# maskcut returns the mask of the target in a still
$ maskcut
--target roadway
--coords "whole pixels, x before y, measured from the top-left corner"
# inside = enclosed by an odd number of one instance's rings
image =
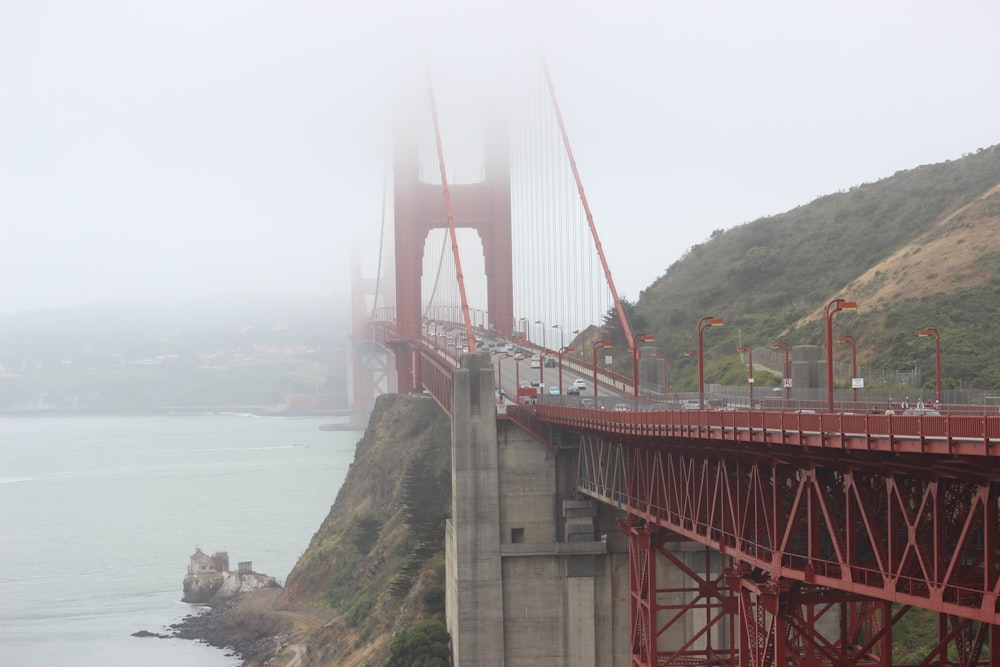
[[[517,345],[503,339],[492,337],[482,331],[477,331],[477,350],[490,352],[494,367],[498,368],[498,387],[502,386],[509,402],[516,402],[516,390],[518,386],[532,387],[532,381],[537,383],[537,401],[546,404],[570,407],[595,407],[612,410],[632,409],[631,386],[626,387],[621,380],[600,371],[596,402],[594,392],[594,374],[589,364],[584,364],[578,359],[566,356],[562,360],[562,391],[558,394],[549,394],[550,387],[559,387],[559,374],[558,355],[550,351],[543,359],[557,360],[555,366],[532,368],[532,356],[541,354],[541,349],[528,343]],[[464,329],[450,323],[430,322],[424,326],[425,342],[457,363],[460,356],[467,348],[464,344]],[[576,379],[585,383],[578,396],[566,393]]]

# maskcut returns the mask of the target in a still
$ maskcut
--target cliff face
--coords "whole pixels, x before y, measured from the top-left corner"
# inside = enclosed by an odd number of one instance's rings
[[[239,581],[239,574],[190,576],[185,579],[185,601],[209,601],[216,608],[173,625],[174,636],[205,641],[211,645],[233,649],[244,658],[246,667],[356,667],[389,664],[395,637],[404,656],[430,656],[421,665],[448,665],[450,652],[444,621],[444,523],[450,511],[450,422],[433,399],[418,395],[388,395],[379,397],[363,438],[357,444],[354,460],[329,513],[287,579],[285,590],[276,586],[254,591],[259,582]]]
[[[422,620],[437,619],[443,624],[444,596],[443,529],[450,507],[450,423],[435,401],[423,396],[388,395],[379,398],[364,437],[357,444],[355,459],[328,515],[288,577],[285,592],[276,605],[284,613],[299,613],[321,621],[292,640],[303,665],[350,667],[386,663],[393,634]]]

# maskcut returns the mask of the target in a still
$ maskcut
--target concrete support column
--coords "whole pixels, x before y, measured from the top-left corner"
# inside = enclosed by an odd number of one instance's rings
[[[452,517],[448,527],[446,551],[446,572],[448,579],[447,622],[453,645],[453,655],[456,667],[501,667],[505,664],[502,580],[500,549],[500,525],[496,414],[494,395],[494,373],[488,353],[463,354],[460,367],[452,375]]]

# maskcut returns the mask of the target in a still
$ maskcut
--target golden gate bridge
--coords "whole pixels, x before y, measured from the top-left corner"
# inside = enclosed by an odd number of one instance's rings
[[[465,355],[479,355],[495,367],[497,430],[516,427],[534,436],[540,448],[576,448],[576,491],[622,511],[619,527],[628,544],[631,665],[894,665],[892,631],[915,608],[938,614],[933,647],[920,664],[1000,664],[988,647],[1000,637],[1000,481],[997,470],[1000,417],[987,411],[898,413],[860,409],[855,393],[833,388],[833,315],[856,304],[833,294],[825,312],[826,338],[826,401],[795,402],[798,387],[769,402],[732,402],[718,410],[704,387],[702,339],[723,317],[702,317],[698,323],[699,393],[679,398],[667,393],[665,356],[659,364],[651,335],[631,329],[604,252],[551,79],[544,70],[523,114],[507,121],[499,112],[485,122],[482,165],[474,181],[452,182],[430,74],[425,111],[400,119],[395,129],[391,214],[376,279],[363,279],[356,265],[354,288],[354,409],[363,411],[380,392],[425,390],[451,414],[454,371]],[[617,318],[633,362],[631,377],[602,363],[608,346],[596,327],[610,312]],[[705,549],[704,567],[695,572],[668,547],[681,542]],[[700,617],[700,631],[678,639],[670,628],[691,613]],[[669,562],[689,577],[683,587],[666,583],[661,571]],[[545,392],[545,369],[557,391]],[[639,358],[653,371],[640,378]],[[570,383],[583,389],[567,396]]]

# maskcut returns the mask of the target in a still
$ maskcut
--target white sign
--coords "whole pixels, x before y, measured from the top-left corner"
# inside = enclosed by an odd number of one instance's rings
[[[859,389],[864,388],[864,378],[852,378],[852,389]]]
[[[748,383],[752,384],[754,383],[754,379],[755,378],[751,377],[749,378],[748,379]]]
[[[786,388],[790,388],[793,386],[792,379],[790,378],[784,378],[783,382],[783,386]]]
[[[612,364],[612,355],[605,355],[605,362],[604,362],[606,366],[611,366]]]

